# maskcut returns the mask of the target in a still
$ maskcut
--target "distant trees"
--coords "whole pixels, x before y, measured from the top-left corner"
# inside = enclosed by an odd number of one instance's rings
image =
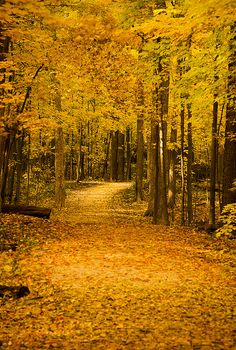
[[[61,2],[5,1],[0,2],[2,9],[0,59],[1,88],[0,123],[0,173],[1,201],[10,203],[23,201],[30,202],[46,190],[53,196],[58,207],[62,207],[64,202],[64,179],[78,181],[89,178],[117,181],[136,180],[136,201],[143,201],[148,181],[149,189],[149,200],[147,214],[152,216],[154,223],[168,224],[175,220],[184,225],[189,225],[199,220],[199,207],[204,204],[209,208],[202,219],[213,225],[222,207],[229,203],[235,203],[235,191],[231,190],[236,177],[235,106],[235,34],[234,3],[230,0],[196,1],[130,1],[108,2],[105,8],[102,0],[74,2],[73,6]],[[216,192],[222,194],[216,202]],[[198,174],[203,178],[200,182]]]

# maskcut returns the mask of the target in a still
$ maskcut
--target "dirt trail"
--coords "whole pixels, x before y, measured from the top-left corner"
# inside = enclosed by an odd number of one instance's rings
[[[1,315],[3,321],[0,325],[0,348],[7,350],[23,349],[110,350],[236,350],[235,319],[235,258],[230,245],[216,240],[193,229],[153,225],[142,219],[145,206],[122,207],[118,194],[130,187],[129,183],[100,183],[95,185],[69,190],[67,200],[67,207],[61,214],[61,220],[56,217],[50,221],[40,221],[36,233],[40,232],[41,245],[23,253],[19,268],[24,282],[28,280],[28,286],[32,292],[29,297],[4,306]],[[27,223],[25,229],[32,233],[32,227]],[[5,326],[6,331],[1,330],[1,324]]]
[[[95,344],[90,349],[100,349],[104,343],[104,349],[156,349],[203,350],[234,349],[235,341],[233,337],[233,308],[234,304],[233,289],[233,277],[231,269],[231,256],[222,256],[222,250],[214,250],[208,237],[192,230],[181,228],[155,226],[142,222],[144,206],[122,208],[116,195],[130,187],[130,183],[101,183],[94,186],[70,192],[67,202],[68,207],[66,219],[74,223],[79,223],[79,238],[70,240],[66,246],[63,241],[60,247],[60,262],[57,264],[57,250],[54,254],[52,281],[65,291],[69,290],[72,295],[83,295],[82,318],[86,324],[82,327]],[[92,322],[92,329],[85,325]],[[104,339],[100,337],[101,328]]]
[[[118,205],[118,195],[132,186],[132,183],[128,182],[83,182],[78,190],[69,190],[67,194],[66,204],[66,208],[62,211],[61,216],[66,216],[66,220],[72,223],[115,223],[117,220],[122,221],[130,221],[131,219],[143,214],[143,206],[134,209],[130,207],[124,208]]]

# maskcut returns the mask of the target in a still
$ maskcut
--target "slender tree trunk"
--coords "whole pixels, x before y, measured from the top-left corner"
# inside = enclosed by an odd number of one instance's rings
[[[118,152],[117,156],[118,164],[118,180],[120,181],[124,181],[124,171],[125,167],[124,160],[125,160],[124,155],[124,144],[125,138],[123,133],[119,132],[118,137]]]
[[[223,173],[223,155],[224,151],[222,145],[219,144],[219,142],[217,142],[217,166],[216,173],[218,189],[218,202],[220,210],[221,211],[222,209],[222,193]],[[219,138],[221,133],[222,123],[223,116],[225,107],[225,103],[223,103],[221,110],[220,116],[217,128],[217,141]]]
[[[236,38],[236,20],[231,27],[230,30],[231,37],[230,42],[230,54],[228,68],[229,72],[228,83],[228,96],[226,110],[225,142],[224,147],[223,172],[223,194],[222,201],[223,206],[232,203],[236,203],[236,190],[232,190],[233,184],[236,178],[236,44],[235,46]]]
[[[162,185],[161,170],[161,154],[160,147],[161,149],[160,138],[160,133],[161,133],[160,129],[161,125],[160,121],[162,112],[161,100],[158,85],[157,87],[157,83],[154,90],[153,101],[155,108],[156,116],[156,120],[153,127],[151,131],[152,135],[151,136],[153,144],[152,148],[154,153],[153,158],[154,163],[153,168],[153,174],[154,178],[153,185],[153,189],[151,189],[151,193],[153,193],[153,223],[156,224],[161,222],[162,214],[162,199],[161,201],[162,196],[161,191],[163,187]],[[149,204],[152,205],[152,203]]]
[[[0,194],[4,193],[3,192],[3,187],[2,185],[3,181],[4,159],[5,148],[6,138],[5,136],[0,136]],[[0,195],[0,213],[2,209],[2,195]]]
[[[91,156],[90,141],[90,123],[88,120],[87,127],[87,177],[90,177],[91,173],[90,154]]]
[[[185,223],[185,171],[184,152],[184,136],[185,122],[184,124],[185,108],[184,103],[185,102],[181,101],[181,113],[180,111],[181,123],[181,225],[184,225]]]
[[[144,155],[144,148],[143,129],[144,125],[143,116],[143,107],[144,103],[143,88],[143,84],[141,80],[138,83],[138,89],[137,104],[139,108],[138,112],[137,121],[137,151],[136,172],[136,201],[139,202],[143,200],[143,177]]]
[[[64,166],[64,141],[63,128],[60,126],[58,126],[55,131],[55,204],[58,209],[64,208],[65,204],[65,186],[64,175],[65,171]],[[61,113],[62,108],[61,104],[60,85],[56,78],[56,73],[52,76],[55,89],[55,97],[54,101],[56,110]]]
[[[215,198],[216,178],[217,158],[217,145],[218,147],[217,138],[217,129],[218,109],[218,102],[214,100],[213,107],[212,130],[211,149],[211,158],[210,179],[210,206],[209,221],[209,225],[213,227],[215,224]]]
[[[187,215],[188,221],[188,225],[192,225],[191,224],[193,220],[193,216],[192,197],[192,172],[193,152],[192,132],[192,127],[191,116],[192,118],[191,105],[187,103],[188,119],[188,124],[187,126],[188,130],[187,134],[188,146],[187,167],[187,209],[188,217]]]
[[[84,148],[83,150],[84,142],[83,127],[82,123],[80,123],[79,132],[79,149],[77,157],[77,161],[76,178],[76,182],[80,182],[79,181],[84,179],[85,178],[84,165]]]
[[[105,144],[105,159],[104,161],[102,175],[103,179],[107,179],[108,167],[109,156],[110,150],[111,137],[111,133],[108,133]]]
[[[137,122],[137,153],[136,172],[136,201],[139,202],[143,200],[143,174],[144,150],[143,131],[143,119],[138,117]]]
[[[168,192],[168,207],[173,210],[172,211],[172,220],[174,220],[174,208],[176,200],[176,170],[177,152],[175,146],[175,145],[177,141],[177,130],[172,127],[171,128],[171,135],[170,137],[171,149],[169,152],[169,163]]]
[[[57,127],[56,131],[55,132],[55,204],[58,209],[64,208],[65,204],[65,197],[64,176],[64,142],[63,131],[62,127]]]
[[[167,192],[167,123],[164,117],[168,115],[169,101],[169,74],[167,65],[160,60],[160,67],[161,65],[160,71],[163,71],[163,75],[162,80],[160,92],[161,93],[160,97],[161,107],[160,130],[160,162],[161,184],[161,202],[162,212],[161,223],[165,225],[169,225],[169,215],[168,211]]]
[[[4,182],[6,187],[6,179],[4,179],[4,175],[6,175],[6,170],[5,166],[6,164],[5,153],[8,136],[2,135],[0,135],[0,195],[0,212],[1,212],[6,188],[4,188]],[[5,58],[6,53],[9,51],[9,46],[10,40],[8,37],[4,36],[4,28],[3,30],[2,25],[0,22],[0,62],[2,62]],[[4,74],[5,70],[6,69],[1,69],[0,71],[2,78],[1,82],[0,83],[4,83],[6,78]],[[3,117],[5,112],[5,107],[0,106],[0,117]],[[0,0],[0,12],[2,11],[1,7],[5,2],[4,0]],[[4,90],[3,89],[2,94],[4,94]]]
[[[166,176],[166,125],[161,116],[161,120],[159,128],[159,148],[160,156],[159,154],[160,160],[160,167],[159,171],[160,175],[160,190],[161,218],[160,223],[166,225],[170,224],[169,223],[168,211],[167,200],[167,195]]]
[[[161,213],[160,186],[160,173],[159,175],[160,167],[160,162],[159,155],[160,153],[158,147],[160,143],[159,138],[159,124],[155,124],[155,131],[153,130],[155,134],[156,138],[155,145],[157,146],[152,150],[155,150],[155,160],[154,164],[155,164],[153,171],[154,171],[154,178],[153,195],[154,199],[153,200],[153,223],[155,224],[159,223],[160,217],[161,217]]]
[[[15,142],[15,133],[11,133],[13,134],[8,134],[8,135],[4,144],[5,147],[4,152],[2,168],[1,191],[1,203],[3,204],[5,203],[5,199],[6,193],[7,183],[9,168],[9,162],[12,150],[12,148]]]
[[[157,153],[157,145],[158,137],[157,133],[159,129],[158,130],[157,122],[151,121],[151,128],[150,141],[149,162],[149,172],[148,170],[149,176],[148,178],[149,182],[149,194],[148,207],[146,212],[145,213],[146,216],[153,216],[154,214],[154,203],[155,195],[158,200],[159,198],[158,190],[155,190],[155,181],[158,185],[158,179],[156,179],[157,174],[156,172],[156,168],[157,164],[156,161],[158,160]]]
[[[16,205],[18,205],[20,201],[21,191],[22,170],[23,164],[23,152],[24,138],[24,134],[19,138],[17,140],[16,146],[17,154],[16,173],[16,189],[14,203]]]
[[[17,163],[17,151],[16,149],[17,147],[15,139],[10,150],[9,157],[9,161],[7,177],[7,185],[5,193],[6,203],[7,201],[10,205],[13,202],[14,190],[15,183],[16,177],[15,178]]]
[[[28,136],[28,141],[27,158],[27,181],[26,198],[26,202],[27,206],[29,204],[30,190],[30,162],[31,146],[31,138],[29,133]]]
[[[129,126],[126,130],[126,181],[130,181],[131,179],[131,134],[130,136],[131,132]]]
[[[117,181],[118,179],[118,135],[119,131],[115,131],[117,132],[112,132],[111,141],[111,171],[110,173],[111,177],[111,181]]]

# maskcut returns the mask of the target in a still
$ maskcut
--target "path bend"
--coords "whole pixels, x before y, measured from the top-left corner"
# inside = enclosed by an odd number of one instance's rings
[[[137,219],[137,218],[143,216],[144,208],[145,204],[143,204],[137,208],[137,205],[134,209],[132,206],[124,208],[123,206],[119,205],[119,197],[118,195],[127,190],[132,186],[132,182],[82,182],[78,189],[72,189],[67,191],[66,207],[61,211],[60,215],[65,217],[66,221],[73,223],[91,224],[92,223],[106,223],[125,222]]]

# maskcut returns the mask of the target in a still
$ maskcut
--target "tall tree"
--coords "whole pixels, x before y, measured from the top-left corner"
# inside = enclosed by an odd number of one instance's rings
[[[229,47],[230,53],[228,67],[229,72],[228,79],[228,93],[226,111],[225,141],[224,147],[223,170],[223,196],[222,201],[223,206],[232,203],[236,203],[236,191],[232,190],[233,184],[236,178],[236,21],[230,25],[230,36]]]
[[[139,78],[137,85],[137,104],[138,108],[137,123],[137,148],[136,155],[137,153],[136,170],[136,199],[138,202],[143,200],[143,178],[144,156],[144,140],[143,136],[144,118],[143,112],[144,104],[144,103],[143,81]]]
[[[187,216],[188,221],[188,225],[191,225],[193,218],[192,197],[192,171],[193,155],[193,151],[192,130],[192,116],[191,105],[189,102],[187,105],[188,116],[187,135],[188,150],[187,161],[187,211],[188,215]]]
[[[168,187],[168,206],[172,211],[172,221],[174,221],[174,209],[176,201],[176,174],[177,154],[176,146],[177,140],[177,131],[176,127],[172,126],[171,127],[170,143],[169,156],[169,166]]]

